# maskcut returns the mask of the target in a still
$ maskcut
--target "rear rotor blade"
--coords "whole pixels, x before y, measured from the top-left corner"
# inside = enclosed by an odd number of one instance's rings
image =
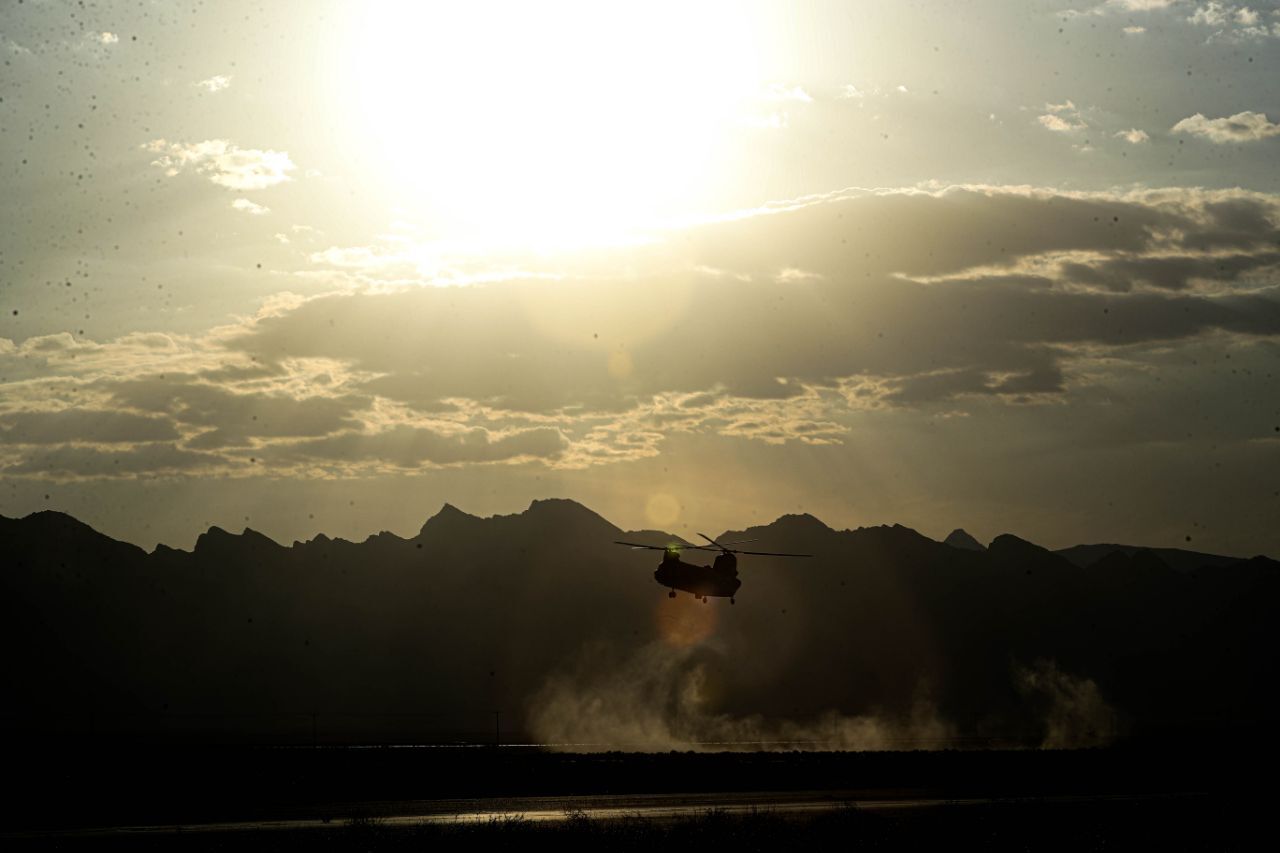
[[[772,556],[797,557],[811,557],[814,555],[808,554],[773,552],[760,552],[740,550],[730,549],[725,549],[732,553],[749,555]]]
[[[716,547],[722,550],[726,550],[734,545],[757,541],[755,538],[742,540],[738,540],[731,542],[720,542],[711,538],[705,534],[699,533],[697,534],[705,539]]]
[[[713,545],[723,550],[725,546],[723,546],[715,540],[703,533],[699,532],[697,535],[705,539]]]

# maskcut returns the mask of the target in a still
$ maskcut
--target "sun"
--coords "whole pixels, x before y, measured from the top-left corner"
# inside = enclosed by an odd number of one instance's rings
[[[532,245],[599,244],[704,204],[705,176],[725,133],[732,131],[739,104],[760,88],[754,25],[745,5],[731,2],[686,3],[514,2],[427,3],[382,1],[363,4],[348,25],[347,71],[342,74],[351,119],[384,184],[396,200],[466,239]]]

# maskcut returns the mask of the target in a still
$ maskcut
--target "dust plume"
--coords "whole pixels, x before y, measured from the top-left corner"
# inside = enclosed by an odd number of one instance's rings
[[[1015,673],[1017,688],[1027,699],[1046,704],[1043,721],[1045,730],[1040,747],[1045,748],[1080,748],[1104,746],[1113,740],[1118,732],[1118,716],[1115,710],[1104,698],[1094,680],[1072,675],[1059,669],[1055,661],[1040,659],[1030,667],[1017,667]]]
[[[538,741],[552,748],[570,750],[620,750],[637,751],[706,750],[732,748],[794,750],[865,750],[942,748],[955,735],[952,727],[940,719],[933,705],[923,693],[909,713],[898,719],[880,715],[847,716],[831,710],[809,721],[770,719],[757,715],[735,716],[717,711],[713,659],[705,648],[674,649],[664,643],[651,643],[622,658],[599,646],[585,650],[572,670],[551,676],[530,702],[529,728]]]

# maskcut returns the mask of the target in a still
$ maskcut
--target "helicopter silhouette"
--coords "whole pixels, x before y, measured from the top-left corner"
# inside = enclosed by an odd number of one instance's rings
[[[729,547],[756,541],[752,539],[721,543],[702,533],[697,533],[714,547],[677,544],[660,546],[618,541],[614,543],[636,549],[660,550],[664,552],[662,560],[654,574],[655,581],[670,590],[668,596],[675,599],[677,589],[689,592],[706,604],[709,597],[726,597],[734,605],[736,593],[742,584],[737,571],[737,554],[767,556],[798,557],[811,557],[808,554],[748,551]],[[679,558],[682,550],[719,551],[711,566],[700,566],[684,562]]]

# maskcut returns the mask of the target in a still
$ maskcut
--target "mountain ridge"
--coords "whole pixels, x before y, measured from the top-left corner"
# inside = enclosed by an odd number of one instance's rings
[[[960,734],[1022,744],[1043,742],[1048,719],[1082,745],[1116,734],[1119,719],[1139,732],[1202,725],[1273,725],[1270,672],[1278,665],[1271,604],[1280,594],[1280,563],[1262,557],[1180,572],[1150,550],[1113,550],[1087,567],[1009,533],[995,537],[988,552],[959,549],[897,524],[836,531],[811,516],[793,515],[725,535],[755,539],[752,549],[812,554],[809,560],[743,555],[736,604],[669,596],[652,578],[660,555],[613,545],[615,540],[663,544],[679,538],[662,531],[625,532],[576,501],[535,502],[522,512],[481,518],[446,505],[408,539],[383,531],[356,542],[321,535],[285,546],[248,527],[238,534],[212,526],[189,552],[161,547],[149,554],[57,512],[0,521],[5,560],[0,589],[7,614],[0,627],[15,714],[53,707],[87,709],[112,720],[169,709],[199,715],[216,711],[246,736],[270,737],[253,713],[315,709],[355,713],[351,737],[375,737],[380,721],[429,710],[434,721],[466,711],[483,731],[495,710],[533,735],[578,741],[587,729],[600,738],[600,709],[613,709],[618,732],[674,732],[664,744],[718,739],[727,721],[779,720],[792,727],[833,714],[910,726],[927,691],[930,712]],[[698,550],[687,561],[709,564],[712,554]]]
[[[998,535],[985,547],[960,527],[943,539],[934,540],[909,527],[896,523],[837,530],[809,513],[786,513],[770,522],[722,532],[718,538],[747,537],[765,532],[793,535],[798,532],[810,532],[823,535],[883,531],[906,531],[917,536],[964,550],[1007,552],[1011,549],[1034,548],[1054,553],[1082,568],[1094,565],[1116,551],[1129,556],[1146,550],[1171,567],[1183,572],[1207,566],[1220,567],[1245,562],[1256,557],[1274,559],[1265,554],[1240,557],[1169,547],[1132,545],[1116,543],[1082,544],[1056,549],[1049,549],[1007,532]],[[626,531],[578,501],[566,498],[533,499],[529,506],[521,512],[483,516],[471,514],[448,502],[423,522],[416,534],[407,538],[385,530],[369,533],[362,542],[389,537],[402,541],[414,541],[447,525],[473,525],[497,521],[505,523],[515,520],[577,515],[609,528],[613,533],[658,534],[671,540],[689,541],[669,532],[648,530]],[[238,535],[214,524],[198,535],[191,552],[160,543],[150,552],[130,542],[115,539],[70,514],[57,510],[39,510],[22,517],[10,517],[0,514],[0,521],[36,523],[54,530],[90,532],[122,545],[149,553],[190,553],[232,539],[289,549],[315,543],[352,542],[319,531],[310,539],[285,544],[246,525]]]

